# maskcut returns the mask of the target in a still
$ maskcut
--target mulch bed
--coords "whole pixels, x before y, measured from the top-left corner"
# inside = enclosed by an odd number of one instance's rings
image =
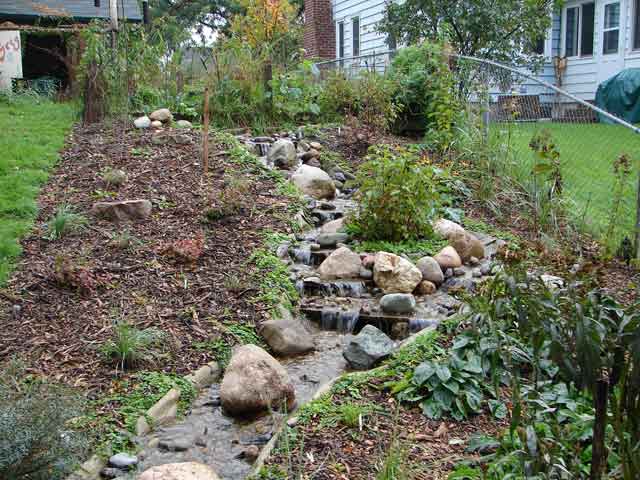
[[[157,145],[151,142],[152,132],[127,130],[118,125],[74,128],[60,162],[41,193],[39,200],[40,212],[31,234],[22,241],[23,256],[6,289],[0,293],[0,363],[14,356],[24,359],[32,372],[89,389],[95,393],[104,389],[114,378],[117,368],[100,353],[100,346],[111,338],[115,321],[126,321],[139,328],[156,327],[167,333],[162,357],[146,368],[184,374],[212,359],[211,354],[193,345],[216,337],[220,320],[259,324],[265,313],[265,307],[252,300],[257,291],[250,281],[251,269],[245,264],[253,250],[262,243],[262,230],[288,231],[285,222],[286,200],[274,194],[275,189],[272,181],[243,172],[212,144],[209,177],[203,182],[200,163],[200,132],[167,131],[167,144]],[[152,217],[144,221],[118,224],[92,218],[90,212],[93,202],[146,198],[153,203]],[[220,201],[219,193],[228,180],[225,174],[241,176],[251,181],[241,200],[243,208],[239,214],[214,222],[205,221],[204,210]],[[46,223],[63,203],[89,218],[89,223],[84,229],[57,240],[48,240]],[[197,241],[204,237],[203,253],[195,263],[184,263],[165,253],[166,247],[177,241]],[[60,284],[56,277],[63,265],[78,274],[88,276],[95,285],[83,290]],[[117,190],[105,184],[100,175],[106,168],[123,169],[129,179]],[[113,247],[113,236],[126,231],[142,242],[134,248],[125,249]],[[174,142],[172,136],[180,136],[185,145]]]
[[[375,413],[364,416],[363,427],[349,427],[340,423],[332,427],[321,426],[322,417],[318,416],[306,424],[296,426],[296,445],[288,454],[280,451],[269,459],[267,465],[277,465],[283,469],[289,468],[297,478],[301,472],[301,478],[353,480],[376,478],[394,442],[402,453],[402,465],[411,478],[429,480],[444,480],[459,461],[479,458],[478,454],[465,452],[469,440],[472,436],[480,434],[495,436],[507,427],[508,420],[495,420],[487,413],[471,417],[464,421],[458,422],[450,418],[439,420],[431,420],[418,408],[409,408],[405,405],[398,407],[396,400],[387,392],[379,390],[380,384],[378,388],[366,387],[360,392],[362,398],[357,400],[335,394],[331,400],[335,403],[351,402],[372,404],[382,408],[386,413]],[[377,378],[370,385],[383,382]]]

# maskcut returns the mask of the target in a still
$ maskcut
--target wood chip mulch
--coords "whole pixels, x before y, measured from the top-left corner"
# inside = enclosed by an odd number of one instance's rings
[[[97,393],[107,387],[117,370],[100,351],[100,347],[111,338],[115,321],[126,321],[139,328],[156,327],[166,333],[162,355],[146,368],[183,374],[213,359],[212,353],[197,347],[198,343],[217,338],[221,320],[259,324],[266,308],[252,300],[257,291],[246,262],[253,250],[261,245],[264,229],[286,232],[286,199],[276,196],[274,182],[246,172],[229,161],[218,146],[211,145],[210,176],[203,182],[200,163],[200,132],[164,131],[167,143],[158,145],[151,142],[152,132],[127,130],[116,126],[75,127],[57,167],[39,196],[40,212],[32,232],[22,241],[23,255],[7,287],[0,292],[0,364],[16,355],[25,360],[33,373],[42,374]],[[140,222],[114,223],[93,218],[89,212],[95,201],[147,199],[153,203],[152,217]],[[205,210],[221,201],[219,193],[231,176],[241,177],[250,182],[242,192],[240,213],[217,221],[205,221]],[[49,240],[46,223],[63,203],[90,220],[85,228],[57,240]],[[194,264],[167,254],[168,247],[203,239],[203,253]],[[106,184],[100,176],[107,168],[125,170],[129,179],[118,189]],[[76,281],[89,288],[75,288],[55,280],[63,267],[76,272]],[[113,247],[113,237],[124,232],[135,237],[133,249]]]

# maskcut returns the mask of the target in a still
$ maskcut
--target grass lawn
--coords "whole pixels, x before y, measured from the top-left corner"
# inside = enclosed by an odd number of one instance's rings
[[[494,130],[499,130],[502,138],[510,138],[515,154],[515,164],[516,172],[520,179],[530,177],[533,158],[529,143],[535,133],[544,129],[550,132],[559,152],[566,196],[570,201],[570,212],[580,227],[613,245],[618,245],[621,239],[628,236],[632,241],[635,222],[636,188],[640,163],[640,136],[621,126],[601,124],[590,124],[540,123],[500,124]],[[622,153],[626,153],[632,161],[633,168],[626,186],[615,232],[612,239],[601,238],[606,233],[614,208],[614,180],[613,165]]]
[[[19,99],[7,102],[0,97],[0,168],[0,287],[6,282],[14,260],[20,253],[19,239],[28,231],[37,212],[36,199],[41,185],[46,181],[49,171],[57,161],[59,152],[63,146],[65,137],[75,119],[75,107],[69,103],[55,103],[43,100],[38,102],[32,99]]]

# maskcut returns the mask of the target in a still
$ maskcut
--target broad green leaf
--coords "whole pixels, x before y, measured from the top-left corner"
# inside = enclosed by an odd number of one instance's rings
[[[441,418],[443,411],[440,403],[431,399],[429,399],[422,402],[422,408],[423,414],[425,414],[428,418],[436,420]]]
[[[467,390],[465,393],[465,397],[467,404],[471,410],[476,412],[480,410],[481,404],[481,395],[471,390]]]
[[[460,389],[460,385],[453,379],[441,385],[446,388],[455,395],[456,394],[458,393]]]
[[[454,398],[453,394],[443,386],[442,386],[434,391],[433,396],[434,399],[442,404],[446,409],[450,408]]]
[[[491,412],[494,417],[498,419],[503,419],[507,417],[508,411],[506,405],[502,402],[498,400],[489,400],[488,404]]]
[[[436,366],[436,374],[438,377],[442,382],[447,382],[451,377],[451,373],[449,369],[449,368],[445,365],[440,364]]]
[[[425,361],[417,366],[414,371],[413,380],[414,384],[420,385],[424,384],[436,371],[435,367],[431,361]]]

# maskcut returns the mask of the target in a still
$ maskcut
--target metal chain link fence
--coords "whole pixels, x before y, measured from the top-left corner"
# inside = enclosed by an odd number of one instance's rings
[[[546,81],[526,69],[511,67],[482,59],[451,55],[444,58],[453,74],[456,93],[465,108],[466,119],[454,142],[454,156],[456,150],[471,162],[483,162],[484,181],[479,181],[477,186],[489,204],[494,196],[509,197],[517,209],[518,202],[528,202],[522,207],[523,214],[535,216],[531,220],[540,231],[553,231],[564,235],[568,227],[576,232],[589,235],[608,247],[611,252],[638,258],[640,212],[639,205],[640,130],[615,116],[552,85],[555,80],[553,67],[547,66],[541,71]],[[340,69],[352,78],[366,71],[384,74],[395,52],[381,52],[357,57],[315,64],[321,72]]]

